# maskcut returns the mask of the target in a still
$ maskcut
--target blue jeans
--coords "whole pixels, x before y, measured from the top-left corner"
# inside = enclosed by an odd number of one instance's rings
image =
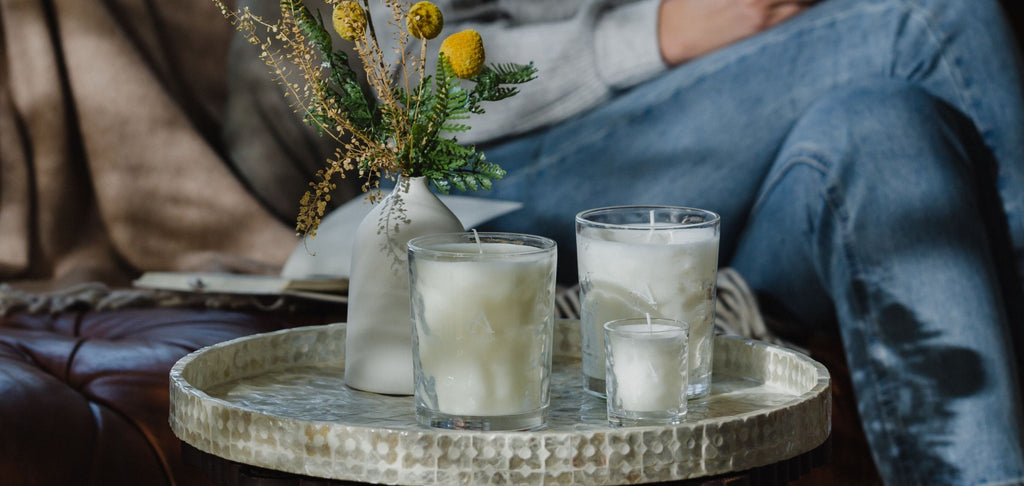
[[[574,214],[589,207],[628,204],[666,204],[702,207],[722,214],[722,262],[741,271],[765,302],[773,302],[808,327],[837,319],[850,364],[861,418],[880,472],[888,484],[974,484],[1024,482],[1021,403],[1011,327],[1023,325],[1012,304],[1021,300],[1019,273],[1024,267],[1024,89],[1012,37],[994,0],[828,0],[772,30],[672,70],[657,79],[619,94],[604,106],[543,131],[481,147],[510,173],[485,196],[524,201],[524,209],[491,223],[487,228],[548,235],[560,243],[560,279],[575,280]]]

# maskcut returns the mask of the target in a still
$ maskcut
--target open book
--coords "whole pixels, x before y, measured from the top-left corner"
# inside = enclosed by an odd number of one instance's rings
[[[316,238],[300,241],[283,267],[280,276],[179,272],[147,272],[133,283],[137,287],[180,291],[256,295],[284,295],[325,300],[346,301],[354,234],[357,227],[373,206],[363,198],[359,197],[349,201],[326,216],[318,229]],[[468,229],[521,207],[522,203],[463,196],[440,195],[442,200]]]

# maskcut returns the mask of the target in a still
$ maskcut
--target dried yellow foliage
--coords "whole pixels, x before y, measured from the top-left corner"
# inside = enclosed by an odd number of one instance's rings
[[[352,42],[365,35],[367,22],[365,10],[355,1],[350,0],[340,2],[334,7],[332,18],[334,28],[341,37]]]
[[[420,1],[412,6],[409,11],[406,21],[409,32],[415,37],[422,39],[432,39],[438,36],[442,31],[444,24],[443,16],[439,8],[429,1]]]
[[[479,33],[471,28],[453,34],[446,38],[441,45],[440,50],[448,60],[454,72],[459,78],[468,79],[473,77],[480,73],[484,65],[485,53],[482,39]]]

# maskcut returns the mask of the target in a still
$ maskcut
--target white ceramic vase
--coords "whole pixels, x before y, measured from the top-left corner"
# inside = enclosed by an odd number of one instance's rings
[[[359,225],[354,236],[349,292],[345,364],[345,381],[351,388],[383,394],[412,395],[414,387],[414,379],[407,243],[412,238],[426,234],[460,232],[465,230],[457,217],[430,189],[428,179],[421,177],[400,177],[393,191],[374,207]]]

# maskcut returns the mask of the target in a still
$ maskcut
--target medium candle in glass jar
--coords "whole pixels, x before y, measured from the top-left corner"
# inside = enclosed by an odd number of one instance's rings
[[[554,307],[556,250],[553,241],[539,237],[499,233],[461,234],[423,236],[410,242],[410,268],[414,334],[415,393],[418,419],[425,425],[440,427],[493,429],[513,429],[534,428],[543,424],[548,401]]]

